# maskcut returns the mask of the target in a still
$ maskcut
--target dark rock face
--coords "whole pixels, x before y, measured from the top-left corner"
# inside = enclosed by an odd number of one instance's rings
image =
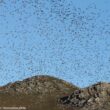
[[[82,91],[84,90],[79,89],[77,90],[75,90],[71,95],[67,96],[66,97],[66,98],[63,97],[59,99],[59,103],[61,103],[65,105],[65,104],[76,107],[83,107],[86,103],[88,99],[87,95]]]
[[[65,99],[65,97],[61,97],[58,102],[63,105],[68,106],[72,108],[76,108],[77,110],[77,108],[83,110],[83,109],[86,110],[99,110],[103,108],[105,105],[103,104],[108,103],[110,102],[110,84],[106,83],[101,83],[101,82],[99,83],[86,88],[82,89],[75,90],[73,93],[68,96],[67,95]],[[108,106],[110,107],[110,106],[109,103],[107,106],[106,104],[106,108]],[[102,110],[110,110],[110,108],[109,109],[107,108],[108,109],[104,109]]]

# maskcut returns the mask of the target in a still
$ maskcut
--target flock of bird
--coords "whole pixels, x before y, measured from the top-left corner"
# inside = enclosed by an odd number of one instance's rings
[[[83,81],[85,85],[90,81],[94,82],[93,81],[92,77],[97,76],[96,81],[100,75],[103,80],[103,76],[110,81],[109,77],[110,68],[109,70],[110,58],[110,43],[109,45],[110,37],[109,39],[110,31],[110,13],[108,9],[105,15],[105,10],[97,8],[97,4],[91,3],[86,7],[83,8],[74,4],[76,3],[71,0],[0,0],[0,74],[1,78],[0,80],[0,84],[5,84],[8,82],[17,80],[22,79],[29,76],[39,74],[43,74],[43,73],[66,78],[71,81],[79,85]],[[89,77],[88,81],[85,81],[84,77],[78,77],[82,74]],[[75,76],[75,78],[79,78],[78,81],[71,77]],[[105,77],[104,72],[108,73]]]

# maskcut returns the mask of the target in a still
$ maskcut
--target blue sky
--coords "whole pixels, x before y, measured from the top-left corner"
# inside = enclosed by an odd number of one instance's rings
[[[110,0],[51,0],[1,0],[0,3],[0,78],[0,86],[17,80],[21,80],[30,76],[44,74],[58,77],[70,82],[81,87],[84,87],[99,81],[105,81],[110,82],[110,7],[109,9],[110,4]]]

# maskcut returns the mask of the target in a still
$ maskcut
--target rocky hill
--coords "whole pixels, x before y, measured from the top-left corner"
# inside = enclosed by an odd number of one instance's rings
[[[4,107],[25,107],[26,110],[110,110],[110,83],[100,82],[98,83],[85,88],[79,88],[63,80],[53,77],[45,75],[41,75],[39,76],[34,76],[30,78],[25,79],[22,81],[18,81],[14,83],[10,83],[4,86],[0,87],[0,106],[2,110],[3,108]],[[24,108],[20,109],[21,110]]]
[[[11,93],[15,94],[13,93],[18,94],[38,94],[36,95],[43,94],[41,95],[51,93],[55,92],[53,93],[61,92],[65,93],[65,94],[72,89],[74,90],[74,88],[76,89],[77,87],[63,80],[53,77],[46,75],[41,75],[37,76],[34,76],[30,78],[25,79],[22,81],[17,81],[13,83],[10,83],[4,86],[0,87],[0,93],[9,93],[13,94]]]
[[[4,86],[0,87],[0,104],[2,107],[7,106],[24,106],[27,108],[25,109],[33,110],[52,110],[59,110],[59,107],[57,107],[57,101],[59,97],[71,94],[74,90],[78,89],[78,87],[74,86],[71,84],[63,80],[53,77],[46,75],[41,75],[37,76],[34,76],[30,78],[25,79],[22,81],[17,81],[13,83],[10,83]],[[50,105],[52,108],[50,109]]]
[[[67,108],[71,109],[72,110],[110,110],[110,83],[98,82],[100,83],[98,83],[86,88],[80,89],[75,90],[72,94],[68,95],[69,96],[62,97],[59,99],[59,103],[66,107]]]

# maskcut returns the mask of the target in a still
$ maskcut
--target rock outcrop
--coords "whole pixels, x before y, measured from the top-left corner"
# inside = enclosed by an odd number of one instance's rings
[[[107,83],[100,82],[96,84],[86,88],[80,89],[75,90],[73,93],[67,96],[62,97],[58,100],[60,104],[65,105],[67,107],[69,107],[74,110],[74,109],[77,110],[77,109],[80,110],[78,109],[85,110],[110,110],[109,106],[110,108],[110,84],[108,83]],[[103,109],[106,107],[108,106],[108,108],[107,109]]]

